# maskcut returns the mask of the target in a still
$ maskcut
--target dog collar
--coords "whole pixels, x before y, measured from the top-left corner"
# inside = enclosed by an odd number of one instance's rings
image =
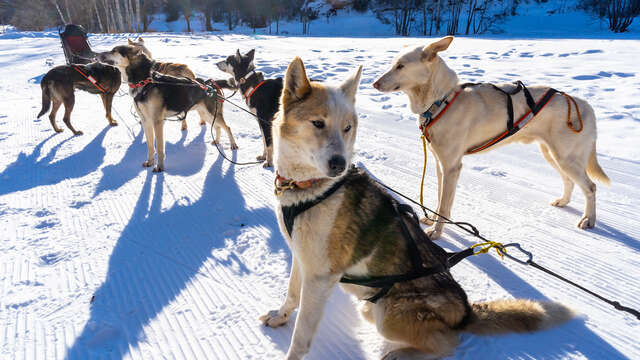
[[[274,183],[275,188],[274,192],[276,196],[280,197],[285,191],[293,189],[299,189],[304,190],[310,188],[314,184],[321,180],[316,178],[311,179],[302,181],[293,181],[295,180],[285,178],[279,175],[276,170],[276,177]]]
[[[143,87],[149,83],[153,82],[152,81],[151,77],[136,83],[129,83],[128,86],[132,89],[140,88]]]
[[[426,138],[430,141],[428,133],[428,129],[436,123],[440,118],[446,112],[462,90],[452,90],[440,100],[436,100],[432,105],[427,108],[427,110],[420,114],[420,117],[424,118],[424,121],[421,121],[419,128]]]
[[[255,74],[255,70],[252,70],[249,72],[244,76],[237,80],[239,84],[244,84],[247,80],[249,78],[254,74]]]

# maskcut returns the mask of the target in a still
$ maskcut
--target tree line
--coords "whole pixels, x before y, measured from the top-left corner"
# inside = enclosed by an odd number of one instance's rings
[[[550,0],[83,0],[0,0],[0,23],[8,23],[25,30],[39,30],[69,23],[81,24],[90,32],[114,33],[121,32],[146,32],[152,30],[150,25],[154,18],[163,13],[168,22],[184,18],[188,31],[215,31],[214,24],[223,24],[224,28],[231,31],[241,24],[256,29],[265,29],[270,33],[280,34],[280,22],[285,21],[299,21],[302,34],[308,34],[313,21],[324,19],[328,21],[345,8],[361,12],[372,11],[382,23],[392,25],[398,35],[407,36],[411,35],[472,34],[484,33],[494,24],[509,16],[516,15],[518,6],[523,1],[541,3]],[[581,7],[608,21],[611,31],[625,32],[635,17],[640,14],[640,0],[577,0]],[[203,28],[194,29],[192,25],[194,16],[202,17]]]

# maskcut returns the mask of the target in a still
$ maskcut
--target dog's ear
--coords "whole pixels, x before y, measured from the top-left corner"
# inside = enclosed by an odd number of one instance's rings
[[[235,56],[238,61],[239,63],[241,59],[241,54],[238,48],[237,51],[235,55]]]
[[[244,56],[248,58],[249,62],[252,62],[254,60],[255,50],[256,49],[253,49],[251,50]]]
[[[429,45],[424,48],[421,57],[421,61],[432,61],[437,57],[438,52],[446,50],[452,42],[454,38],[453,36],[447,36]]]
[[[304,65],[300,57],[296,57],[290,64],[286,72],[284,88],[282,95],[282,105],[286,107],[286,106],[303,98],[311,92],[311,87],[309,79],[308,79]]]
[[[362,64],[354,74],[341,85],[340,89],[349,100],[355,105],[355,99],[356,95],[359,85],[361,77],[362,71]]]
[[[129,46],[130,45],[134,45],[134,42],[129,38],[127,38]]]

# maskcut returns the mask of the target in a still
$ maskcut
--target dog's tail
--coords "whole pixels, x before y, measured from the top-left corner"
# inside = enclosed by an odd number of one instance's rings
[[[42,80],[41,82],[42,96],[42,107],[40,112],[37,117],[39,118],[43,115],[49,111],[51,104],[51,99],[49,86],[49,82],[45,76]]]
[[[463,329],[463,331],[481,335],[487,335],[502,334],[516,332],[532,332],[547,329],[559,325],[568,321],[575,316],[574,312],[561,304],[549,302],[540,302],[528,300],[517,299],[513,300],[501,300],[472,304],[471,322]]]
[[[596,148],[594,143],[588,162],[586,171],[588,176],[593,180],[598,181],[607,185],[610,185],[610,180],[609,178],[600,166],[597,160]]]

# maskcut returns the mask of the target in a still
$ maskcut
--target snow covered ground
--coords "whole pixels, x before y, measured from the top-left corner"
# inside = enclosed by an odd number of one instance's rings
[[[64,62],[57,37],[10,32],[0,39],[0,359],[170,358],[261,359],[281,358],[288,346],[294,323],[278,329],[263,328],[256,317],[279,306],[285,294],[290,254],[274,220],[272,187],[273,171],[258,166],[236,167],[224,161],[209,143],[209,129],[198,127],[197,115],[189,115],[189,130],[181,133],[178,123],[166,123],[167,150],[166,173],[156,175],[140,166],[147,153],[141,128],[130,113],[132,102],[128,95],[114,99],[114,106],[120,127],[108,128],[98,96],[77,92],[72,123],[85,134],[74,138],[68,129],[55,135],[47,118],[33,121],[41,106],[39,80],[49,67],[44,61]],[[560,210],[547,204],[561,193],[561,180],[532,145],[513,145],[488,154],[466,157],[452,216],[455,220],[473,222],[490,240],[520,242],[540,263],[627,306],[639,308],[640,211],[640,75],[635,57],[640,57],[639,40],[502,40],[456,39],[444,56],[464,81],[506,82],[520,79],[529,84],[547,84],[589,100],[598,112],[598,159],[612,180],[612,187],[598,187],[598,222],[595,229],[583,232],[575,227],[585,203],[578,189],[570,206]],[[295,54],[303,57],[310,77],[338,83],[360,64],[365,66],[357,104],[361,117],[356,160],[384,182],[417,198],[422,159],[418,131],[403,94],[379,94],[371,86],[403,44],[427,43],[428,39],[291,38],[231,35],[179,35],[158,33],[145,38],[157,59],[188,63],[199,75],[224,78],[213,63],[236,50],[257,49],[257,67],[270,77],[281,75]],[[472,301],[516,297],[560,301],[574,308],[582,317],[556,329],[535,334],[486,337],[464,335],[454,359],[640,359],[639,321],[536,270],[489,255],[471,258],[452,270]],[[336,288],[308,358],[312,359],[377,359],[383,345],[374,328],[360,319],[353,300]],[[241,149],[232,153],[224,136],[224,151],[238,161],[252,160],[263,149],[256,121],[228,104],[224,113]],[[450,251],[465,248],[475,240],[448,227],[438,243]],[[95,50],[105,50],[127,41],[125,35],[99,35],[90,37]],[[426,188],[426,204],[435,206],[435,172],[430,158]]]

